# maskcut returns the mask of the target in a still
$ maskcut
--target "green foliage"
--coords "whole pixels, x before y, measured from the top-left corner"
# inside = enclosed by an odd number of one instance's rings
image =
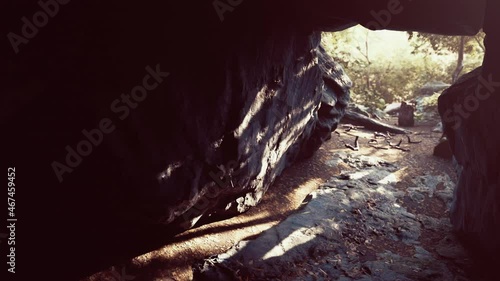
[[[424,110],[425,111],[430,112],[432,111],[433,112],[437,111],[438,101],[438,99],[441,93],[436,93],[432,95],[422,98],[421,104]]]
[[[438,117],[438,99],[441,94],[441,92],[437,92],[433,94],[434,95],[424,97],[420,99],[417,106],[417,110],[415,113],[415,119],[419,121],[422,121],[428,119],[429,117],[433,118]]]
[[[435,54],[444,55],[448,52],[458,53],[459,49],[461,36],[446,36],[426,33],[408,32],[409,42],[414,49],[414,53],[418,52],[430,55]],[[482,31],[475,36],[465,36],[465,53],[485,52],[483,43],[485,35]]]
[[[335,59],[342,64],[353,82],[352,96],[353,102],[361,104],[373,109],[377,108],[382,109],[386,103],[398,102],[416,98],[420,89],[425,84],[432,81],[452,82],[452,75],[457,67],[457,52],[461,37],[434,35],[415,33],[409,34],[404,32],[386,31],[370,31],[360,26],[357,26],[340,32],[330,33],[323,33],[322,44],[328,53]],[[462,73],[468,72],[481,65],[483,53],[480,43],[484,35],[480,34],[475,38],[467,38],[464,49],[465,55],[463,62],[464,66]]]

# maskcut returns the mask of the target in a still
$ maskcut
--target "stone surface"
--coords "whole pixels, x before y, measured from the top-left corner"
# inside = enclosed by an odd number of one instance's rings
[[[436,93],[440,93],[452,85],[445,83],[441,81],[434,81],[432,82],[426,83],[421,89],[420,87],[419,94],[421,96],[430,96]]]
[[[432,132],[441,133],[443,133],[443,127],[442,122],[439,122],[432,130]]]
[[[451,216],[452,222],[456,230],[464,235],[465,239],[470,243],[470,248],[491,263],[498,263],[497,253],[500,249],[500,210],[497,206],[500,206],[500,146],[500,135],[497,128],[500,121],[500,96],[495,87],[490,88],[492,92],[487,92],[481,82],[481,68],[463,76],[439,98],[439,111],[443,121],[444,131],[458,165],[459,180],[456,190]],[[476,108],[471,107],[474,103],[478,102]]]
[[[385,106],[384,113],[388,114],[393,115],[398,113],[401,106],[401,103],[397,102],[396,103],[392,103]]]
[[[463,248],[451,233],[451,225],[448,218],[439,218],[407,209],[404,205],[422,205],[420,198],[434,199],[449,207],[453,199],[453,183],[446,174],[428,174],[413,178],[411,185],[404,189],[396,187],[401,179],[398,167],[381,158],[343,152],[336,152],[328,163],[335,167],[342,163],[351,163],[351,169],[331,179],[304,201],[307,205],[277,226],[265,232],[254,240],[239,242],[228,252],[202,261],[196,274],[198,280],[227,280],[286,280],[469,280],[463,272],[457,271],[462,264],[467,263],[467,256]],[[429,245],[427,241],[429,233],[437,233],[445,235],[436,245]],[[448,263],[455,263],[454,267]]]
[[[140,9],[131,4],[121,4],[118,10],[111,4],[86,3],[60,13],[56,24],[21,49],[19,56],[8,57],[7,99],[13,99],[15,107],[2,112],[2,125],[16,137],[8,140],[6,158],[15,160],[26,175],[23,186],[32,186],[30,197],[23,203],[37,210],[26,221],[34,229],[42,229],[46,219],[58,214],[68,217],[58,233],[62,237],[72,237],[81,242],[72,247],[74,241],[62,242],[56,246],[59,257],[78,253],[80,259],[88,259],[81,271],[92,271],[119,258],[134,256],[167,242],[174,234],[202,223],[239,214],[258,204],[275,178],[289,165],[314,153],[336,127],[349,100],[350,81],[342,68],[320,46],[320,32],[307,25],[290,25],[288,21],[274,22],[275,5],[260,11],[262,4],[243,4],[221,22],[211,2],[205,1],[206,6],[168,3],[161,5],[142,4]],[[195,32],[182,24],[188,18],[178,11],[186,11],[202,25]],[[64,259],[60,267],[67,272],[73,272],[70,259]],[[26,248],[47,248],[36,241],[30,241]],[[246,28],[256,12],[262,20]],[[81,150],[88,142],[90,133],[96,146]],[[113,130],[102,134],[102,120]],[[51,239],[51,235],[42,232],[40,240]],[[83,157],[67,151],[85,151]],[[17,92],[27,92],[23,99],[16,96]],[[93,260],[97,248],[101,254]],[[53,171],[57,161],[58,172]],[[50,198],[50,202],[38,198]]]
[[[434,148],[433,155],[446,159],[452,159],[453,155],[451,150],[450,147],[449,141],[445,138],[444,137]]]

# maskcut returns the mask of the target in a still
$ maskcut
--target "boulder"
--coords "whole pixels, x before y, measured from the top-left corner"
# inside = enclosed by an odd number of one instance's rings
[[[500,134],[497,127],[500,122],[500,96],[495,92],[496,88],[490,84],[489,90],[485,85],[485,79],[480,68],[461,77],[455,84],[445,91],[439,99],[439,112],[443,122],[444,132],[449,141],[451,150],[456,159],[459,180],[455,192],[455,196],[451,212],[451,220],[456,231],[462,235],[469,243],[470,249],[489,263],[498,262],[497,253],[500,249],[500,208],[500,146]]]
[[[433,153],[434,156],[439,157],[445,159],[451,160],[453,156],[452,152],[450,148],[448,140],[445,138],[444,138],[439,141],[439,142],[435,147]]]
[[[384,113],[391,115],[397,114],[398,113],[401,106],[401,103],[399,102],[395,102],[397,103],[392,103],[387,105],[384,110]]]
[[[432,132],[439,133],[443,133],[443,127],[442,122],[439,122],[432,130]]]
[[[38,241],[51,241],[53,233],[66,238],[51,249],[57,257],[70,257],[74,252],[86,264],[78,269],[78,274],[86,274],[127,257],[132,258],[170,241],[175,234],[199,224],[240,214],[257,205],[277,176],[295,161],[311,156],[336,128],[349,101],[350,80],[341,66],[320,47],[321,33],[308,26],[290,25],[289,21],[274,22],[275,8],[254,4],[243,4],[221,22],[210,1],[210,9],[178,3],[173,7],[144,6],[137,10],[135,5],[123,4],[117,11],[112,4],[81,4],[83,10],[69,9],[57,16],[59,23],[20,49],[19,56],[9,57],[6,98],[13,106],[3,112],[2,126],[15,137],[7,139],[5,158],[12,160],[19,173],[20,194],[30,194],[23,203],[35,210],[23,221],[33,229],[43,230],[49,218],[54,217],[61,221],[50,231],[41,231],[36,239],[25,241],[24,248],[43,254],[49,245]],[[60,279],[73,280],[75,259],[60,260]],[[177,11],[190,11],[190,16],[203,23],[195,33],[179,23],[186,19]],[[36,255],[30,260],[38,272],[45,272],[49,267]],[[261,20],[250,28],[244,26],[256,12]],[[90,21],[86,15],[97,10]]]
[[[436,93],[440,93],[447,88],[451,86],[452,85],[439,81],[434,81],[432,82],[426,83],[419,91],[419,96],[430,96]]]

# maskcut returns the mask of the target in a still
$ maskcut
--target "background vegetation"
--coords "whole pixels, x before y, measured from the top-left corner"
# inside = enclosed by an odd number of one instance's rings
[[[442,82],[450,84],[462,74],[466,73],[481,65],[484,53],[483,39],[484,33],[480,33],[473,37],[449,36],[391,31],[371,31],[361,26],[356,26],[340,32],[322,34],[322,43],[328,53],[343,65],[346,71],[353,81],[352,98],[353,102],[367,106],[372,109],[382,109],[389,103],[415,99],[419,96],[419,91],[427,82]]]

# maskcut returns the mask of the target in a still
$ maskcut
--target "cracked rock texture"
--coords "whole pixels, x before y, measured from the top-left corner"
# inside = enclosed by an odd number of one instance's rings
[[[408,188],[399,187],[400,176],[398,167],[380,158],[339,152],[335,154],[329,162],[333,167],[343,162],[352,168],[326,182],[304,202],[304,207],[277,226],[267,231],[254,240],[239,242],[228,252],[208,259],[200,264],[195,280],[238,280],[248,278],[252,280],[439,280],[469,280],[460,267],[469,262],[465,252],[451,232],[452,228],[448,218],[412,211],[406,207],[422,203],[421,197],[439,201],[445,206],[451,205],[454,184],[446,174],[426,174],[412,178]],[[429,244],[426,237],[438,232],[443,235],[438,244]]]
[[[7,63],[9,84],[5,99],[13,106],[2,111],[2,125],[17,138],[8,139],[6,159],[15,159],[26,175],[23,186],[33,186],[30,190],[24,189],[34,210],[28,219],[30,228],[41,229],[45,220],[58,214],[66,217],[58,235],[77,239],[79,243],[61,243],[56,246],[62,256],[78,254],[78,258],[87,260],[81,270],[89,273],[126,257],[132,257],[166,243],[174,234],[211,220],[237,215],[258,204],[275,178],[294,161],[312,155],[336,127],[349,100],[350,81],[342,68],[319,46],[321,32],[309,25],[275,20],[277,6],[249,3],[226,15],[225,22],[221,22],[210,0],[198,5],[168,2],[163,5],[119,3],[117,8],[111,3],[90,2],[65,5],[57,18],[58,24],[52,24],[27,45],[22,45],[18,56],[9,57]],[[19,23],[17,15],[33,8],[20,3],[13,11],[13,22]],[[64,258],[61,275],[75,273],[70,260]],[[200,25],[195,32],[181,23],[193,17]],[[26,248],[46,248],[34,240]],[[48,270],[37,259],[33,262],[41,271]],[[39,234],[49,240],[54,238],[46,232]],[[110,129],[103,133],[103,119]],[[260,19],[256,23],[253,15],[257,13]],[[91,145],[86,131],[92,134]],[[101,254],[95,258],[96,248]],[[189,11],[189,16],[179,11]],[[254,22],[249,29],[247,22]]]
[[[439,111],[443,120],[444,132],[447,137],[456,162],[459,179],[456,189],[451,215],[451,219],[455,229],[461,233],[471,249],[490,262],[500,264],[500,261],[496,254],[500,249],[500,193],[500,135],[497,129],[500,119],[500,99],[497,80],[489,81],[497,84],[488,83],[488,77],[484,77],[480,68],[461,77],[455,84],[445,91],[439,99]],[[477,106],[471,107],[471,102],[477,102]]]

